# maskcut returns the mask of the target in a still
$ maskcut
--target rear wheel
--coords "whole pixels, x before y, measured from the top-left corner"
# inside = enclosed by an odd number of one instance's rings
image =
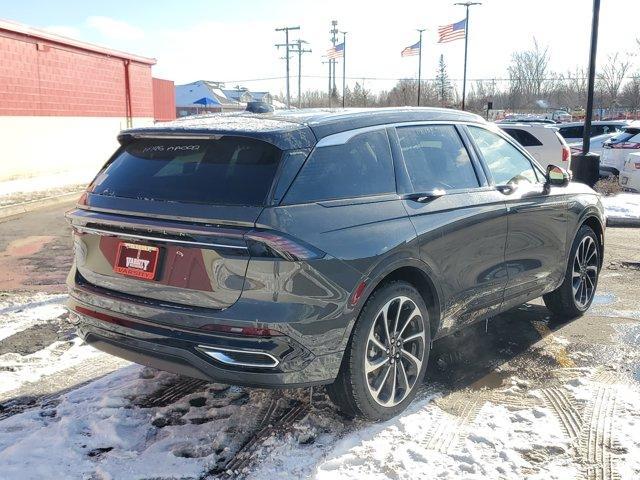
[[[390,418],[405,409],[415,396],[424,376],[430,348],[430,334],[427,308],[420,294],[411,284],[394,280],[375,291],[367,301],[357,321],[337,379],[328,389],[332,400],[348,415],[365,417],[372,420],[380,420]]]
[[[561,319],[571,319],[582,315],[591,306],[596,290],[600,265],[600,251],[596,234],[590,227],[583,225],[579,230],[571,250],[564,280],[559,288],[543,296],[545,304],[549,310]]]

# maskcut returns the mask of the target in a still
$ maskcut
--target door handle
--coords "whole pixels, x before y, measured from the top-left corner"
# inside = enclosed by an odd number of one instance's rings
[[[515,187],[511,185],[498,185],[494,188],[496,188],[496,190],[505,195],[509,195],[513,193],[515,191]]]
[[[415,201],[419,203],[427,203],[440,197],[444,196],[446,192],[443,190],[434,190],[430,192],[419,192],[402,195],[402,199]]]

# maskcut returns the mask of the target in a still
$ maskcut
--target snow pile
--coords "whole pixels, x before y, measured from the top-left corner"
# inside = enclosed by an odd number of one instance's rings
[[[624,193],[612,196],[602,197],[602,201],[605,208],[605,212],[608,219],[624,219],[640,221],[640,194]]]

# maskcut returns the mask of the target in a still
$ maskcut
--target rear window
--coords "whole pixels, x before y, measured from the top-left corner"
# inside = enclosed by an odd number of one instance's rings
[[[559,130],[560,134],[565,138],[583,138],[584,126],[572,126],[570,127],[560,127]]]
[[[631,141],[634,142],[640,142],[640,129],[636,128],[626,128],[624,131],[617,134],[610,139],[610,143],[614,144]]]
[[[534,135],[527,131],[519,129],[509,128],[502,129],[524,147],[542,146],[542,142],[539,141]]]
[[[225,136],[215,140],[199,140],[177,139],[173,140],[147,139],[135,141],[120,150],[117,155],[97,177],[91,188],[93,194],[158,201],[171,201],[188,203],[256,206],[263,205],[274,178],[282,152],[271,144],[250,138]]]

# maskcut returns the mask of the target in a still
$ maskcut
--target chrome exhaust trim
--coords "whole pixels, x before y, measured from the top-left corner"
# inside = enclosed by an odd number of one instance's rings
[[[274,368],[280,363],[279,360],[269,353],[259,351],[235,349],[223,347],[204,345],[198,345],[197,349],[203,353],[224,364],[234,366],[240,366],[258,368]],[[244,360],[239,360],[233,357],[233,353],[245,355],[252,355],[258,357],[264,357],[270,361],[267,363],[252,362]]]

